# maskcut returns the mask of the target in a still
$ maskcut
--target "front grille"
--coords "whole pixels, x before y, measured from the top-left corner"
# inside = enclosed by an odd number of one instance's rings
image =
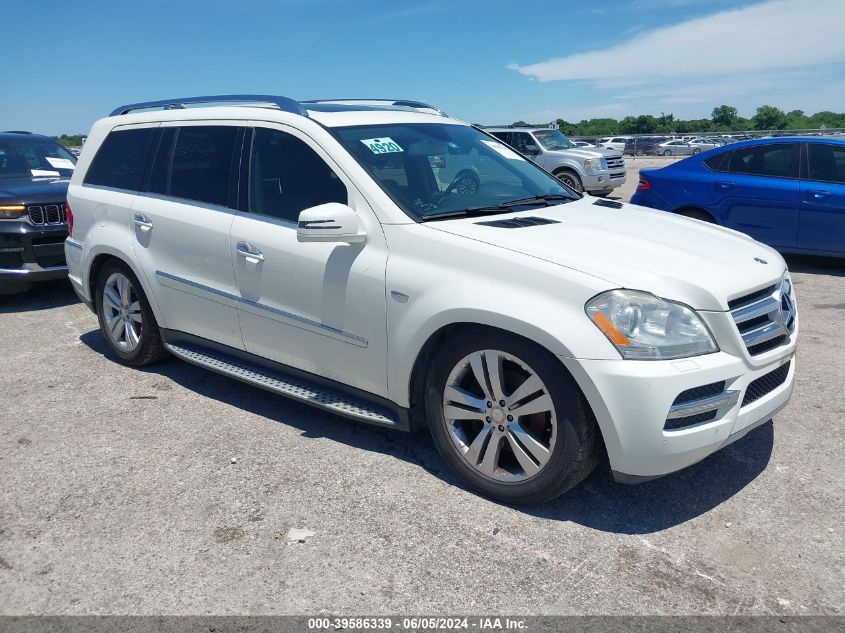
[[[743,398],[742,405],[743,407],[765,396],[783,384],[786,380],[790,369],[791,361],[764,375],[750,383]]]
[[[622,173],[610,174],[610,180],[624,178],[626,174],[624,172],[620,172]]]
[[[55,204],[31,205],[27,207],[30,223],[37,226],[46,225],[59,225],[66,222],[66,208],[64,203],[56,203]]]
[[[616,157],[614,158],[607,158],[606,161],[609,169],[620,168],[624,167],[624,157]]]
[[[794,301],[790,282],[786,278],[782,283],[763,288],[728,302],[732,317],[750,355],[759,355],[787,343],[795,325]]]

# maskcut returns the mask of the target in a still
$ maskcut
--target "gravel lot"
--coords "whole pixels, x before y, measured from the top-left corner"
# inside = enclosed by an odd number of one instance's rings
[[[605,467],[567,496],[540,508],[514,510],[469,493],[445,470],[427,434],[405,434],[358,425],[174,360],[139,371],[113,363],[97,330],[96,320],[64,282],[41,286],[26,295],[0,298],[0,348],[4,362],[0,435],[0,614],[219,614],[368,613],[411,614],[501,613],[522,614],[642,613],[659,614],[842,614],[845,607],[843,571],[845,358],[845,263],[791,258],[802,320],[796,392],[790,405],[773,421],[691,469],[634,488],[613,483]],[[655,159],[632,160],[628,191],[636,185],[636,169]],[[315,534],[290,543],[290,528],[306,528]]]

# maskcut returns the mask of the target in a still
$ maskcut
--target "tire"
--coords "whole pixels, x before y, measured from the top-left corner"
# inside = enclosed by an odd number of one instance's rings
[[[97,314],[101,332],[106,342],[121,364],[137,367],[149,364],[165,358],[169,355],[161,339],[160,331],[149,303],[137,278],[127,264],[115,259],[104,264],[99,273],[96,283],[95,298]]]
[[[516,336],[487,330],[470,330],[447,341],[434,353],[426,381],[426,414],[434,441],[443,459],[466,484],[486,497],[509,504],[537,504],[553,499],[575,486],[588,476],[598,461],[600,441],[596,422],[583,395],[573,380],[553,355],[531,342]],[[504,378],[495,389],[487,382],[491,369]],[[476,378],[483,375],[484,388]]]
[[[663,151],[663,156],[670,156],[672,155],[672,151],[669,149],[667,149]]]
[[[700,148],[694,148],[693,153],[693,155],[697,155],[700,154],[701,150]]]
[[[673,212],[676,214],[681,216],[699,220],[707,223],[716,224],[716,222],[713,216],[707,212],[699,209],[683,209]]]
[[[576,173],[570,170],[563,169],[554,172],[555,177],[565,185],[579,193],[584,191],[581,179]]]
[[[612,188],[611,190],[601,191],[592,191],[588,192],[590,196],[604,198],[608,196],[613,192]]]

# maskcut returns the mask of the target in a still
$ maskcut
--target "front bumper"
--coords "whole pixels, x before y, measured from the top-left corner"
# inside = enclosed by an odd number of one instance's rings
[[[29,285],[34,282],[67,277],[67,269],[64,256],[63,242],[67,235],[67,228],[66,224],[43,226],[34,226],[24,221],[2,220],[0,224],[0,288],[10,288]]]
[[[583,186],[586,191],[608,191],[621,186],[626,182],[626,169],[622,167],[590,173],[583,176],[582,181]]]
[[[795,371],[795,342],[767,356],[767,363],[753,367],[744,359],[722,352],[687,359],[660,361],[594,360],[561,359],[584,391],[601,429],[614,475],[617,480],[630,483],[655,478],[690,466],[737,439],[756,426],[767,421],[787,404],[792,394]],[[720,408],[713,419],[674,430],[666,428],[670,410],[681,392],[723,381],[724,391],[737,392],[734,404]],[[760,397],[743,405],[749,385],[756,380],[783,367],[787,362],[789,366],[784,381]]]

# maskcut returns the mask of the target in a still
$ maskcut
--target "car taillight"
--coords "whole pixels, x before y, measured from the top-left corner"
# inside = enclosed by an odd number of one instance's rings
[[[68,234],[71,238],[73,235],[73,228],[74,220],[73,213],[71,207],[66,200],[65,206],[66,216],[68,228]]]
[[[648,190],[652,187],[650,183],[645,177],[640,177],[637,188],[638,191],[643,191]]]

